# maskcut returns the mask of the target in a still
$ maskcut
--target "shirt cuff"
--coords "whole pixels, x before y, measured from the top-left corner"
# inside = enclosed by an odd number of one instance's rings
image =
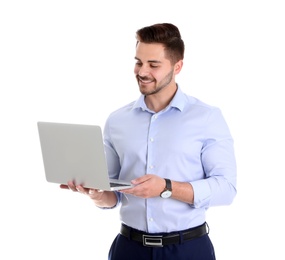
[[[211,190],[208,182],[205,178],[204,180],[200,180],[192,182],[190,182],[193,188],[194,196],[194,202],[193,207],[196,208],[207,208],[209,205],[211,194]]]

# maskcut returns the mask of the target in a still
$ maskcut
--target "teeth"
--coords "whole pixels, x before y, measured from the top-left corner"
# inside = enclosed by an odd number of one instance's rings
[[[149,83],[153,81],[151,80],[141,80],[143,79],[139,80],[144,83]]]

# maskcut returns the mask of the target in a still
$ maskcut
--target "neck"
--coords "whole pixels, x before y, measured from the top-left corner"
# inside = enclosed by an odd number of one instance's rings
[[[170,86],[167,88],[165,88],[159,92],[155,94],[145,96],[145,102],[148,108],[157,113],[158,112],[166,108],[169,104],[173,98],[177,90],[177,86],[175,83],[172,87]]]

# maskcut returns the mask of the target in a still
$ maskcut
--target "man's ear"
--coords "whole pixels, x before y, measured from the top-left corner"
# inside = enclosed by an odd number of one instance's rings
[[[179,74],[183,66],[183,60],[179,60],[174,66],[174,71],[175,75]]]

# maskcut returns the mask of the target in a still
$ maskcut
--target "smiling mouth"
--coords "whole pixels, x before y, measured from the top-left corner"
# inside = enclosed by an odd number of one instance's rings
[[[154,80],[149,78],[137,77],[138,81],[144,84],[146,84],[154,82]]]

